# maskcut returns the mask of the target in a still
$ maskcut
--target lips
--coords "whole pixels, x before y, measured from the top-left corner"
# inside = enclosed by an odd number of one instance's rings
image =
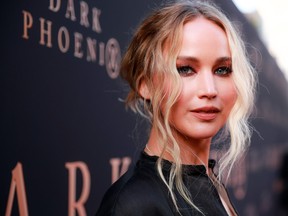
[[[211,107],[202,107],[194,109],[191,111],[195,117],[201,120],[208,121],[214,120],[217,116],[217,114],[221,111],[218,108],[210,106]]]

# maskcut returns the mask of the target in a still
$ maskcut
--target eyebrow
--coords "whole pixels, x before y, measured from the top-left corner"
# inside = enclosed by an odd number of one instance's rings
[[[216,64],[219,63],[232,63],[232,58],[230,57],[220,57],[222,58],[218,58],[215,62]]]
[[[201,62],[198,60],[200,59],[194,58],[196,57],[186,56],[179,56],[178,55],[177,60],[183,60],[197,63]],[[224,63],[230,63],[232,62],[232,58],[230,57],[219,57],[221,58],[217,58],[215,62],[215,64]]]

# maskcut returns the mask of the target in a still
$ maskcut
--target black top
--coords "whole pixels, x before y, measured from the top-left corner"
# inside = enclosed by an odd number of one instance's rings
[[[168,191],[168,190],[159,176],[156,167],[157,156],[150,156],[143,152],[135,167],[131,168],[117,181],[112,185],[106,193],[96,215],[97,216],[167,216],[180,215],[176,210]],[[184,183],[191,194],[193,203],[206,215],[217,216],[228,215],[221,201],[215,185],[206,173],[206,169],[204,165],[183,165],[183,177]],[[175,194],[180,212],[184,216],[190,216],[203,215],[194,209],[181,197],[179,193],[175,189]],[[172,163],[163,159],[163,173],[166,179],[169,175],[169,171]],[[233,207],[228,199],[230,210],[236,215]],[[216,163],[212,161],[209,161],[209,167],[213,168]]]

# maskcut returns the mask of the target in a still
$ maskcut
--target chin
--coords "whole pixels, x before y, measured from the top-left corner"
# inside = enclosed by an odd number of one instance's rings
[[[194,140],[204,140],[211,139],[217,134],[220,129],[221,128],[215,127],[210,127],[206,125],[205,126],[197,127],[188,127],[181,129],[183,130],[177,129],[179,130],[174,130],[174,133],[175,131],[178,137],[183,137],[184,141],[185,139]]]
[[[204,140],[211,139],[216,135],[218,131],[208,132],[207,131],[204,133],[203,134],[203,130],[202,132],[190,134],[187,134],[186,137],[188,137],[193,140]]]

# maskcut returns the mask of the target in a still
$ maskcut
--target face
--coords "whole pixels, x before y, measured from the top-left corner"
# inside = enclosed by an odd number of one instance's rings
[[[179,98],[175,105],[171,108],[170,123],[178,138],[181,137],[185,140],[198,140],[211,139],[224,125],[237,98],[237,94],[234,83],[232,79],[232,66],[230,50],[225,32],[218,26],[212,22],[204,18],[197,18],[184,24],[182,47],[177,58],[177,69],[181,77],[183,84],[181,93]]]

